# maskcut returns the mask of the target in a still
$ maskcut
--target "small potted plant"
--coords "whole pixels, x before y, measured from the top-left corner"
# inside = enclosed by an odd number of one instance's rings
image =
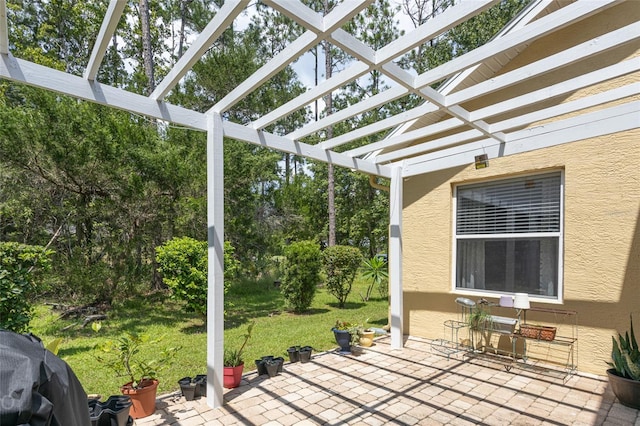
[[[340,347],[340,353],[351,353],[351,345],[357,345],[359,340],[358,331],[359,325],[344,321],[337,320],[332,329],[336,341]]]
[[[141,335],[127,332],[115,340],[111,340],[95,345],[100,354],[95,357],[119,375],[126,378],[127,382],[121,386],[121,392],[131,398],[132,403],[130,414],[134,419],[145,417],[155,413],[155,403],[158,384],[157,373],[170,365],[180,347],[173,347],[165,349],[158,353],[156,359],[145,359],[140,350],[147,345],[157,343],[160,339],[151,340],[148,335]]]
[[[224,373],[223,382],[223,386],[226,388],[233,388],[238,387],[241,381],[244,366],[243,351],[250,337],[255,323],[253,322],[247,326],[247,332],[244,336],[244,340],[239,349],[225,348],[223,364],[224,364],[223,375]]]
[[[631,408],[640,409],[640,350],[634,332],[632,318],[630,314],[630,331],[624,333],[625,335],[618,334],[618,341],[612,335],[612,362],[607,362],[611,368],[607,370],[607,375],[613,391],[620,403]]]

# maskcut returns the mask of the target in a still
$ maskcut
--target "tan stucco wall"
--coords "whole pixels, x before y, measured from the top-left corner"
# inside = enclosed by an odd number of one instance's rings
[[[578,370],[603,375],[610,353],[611,337],[615,330],[625,331],[628,327],[629,313],[634,311],[640,331],[640,129],[612,136],[572,143],[511,157],[491,160],[489,168],[480,171],[470,167],[414,177],[404,181],[403,242],[404,333],[429,338],[444,338],[443,321],[457,317],[456,294],[452,289],[452,207],[453,184],[556,169],[564,171],[565,192],[564,199],[564,301],[561,305],[532,302],[532,306],[578,311]],[[515,316],[514,310],[503,310],[497,314]]]
[[[443,321],[456,318],[458,313],[454,299],[460,295],[452,290],[453,206],[453,188],[455,184],[561,169],[564,176],[564,242],[563,304],[549,304],[532,301],[532,306],[577,311],[577,364],[580,371],[603,375],[610,357],[611,337],[616,331],[628,330],[630,311],[636,314],[636,334],[640,334],[640,129],[577,142],[503,158],[491,159],[489,169],[477,170],[471,165],[404,179],[403,250],[404,333],[427,338],[446,338]],[[568,45],[570,37],[585,38],[575,29],[562,31],[558,40],[546,39],[532,45],[532,49],[521,54],[511,66],[520,65],[539,58],[544,46]],[[638,19],[639,9],[629,3],[610,9],[603,20],[584,23],[585,28]],[[574,99],[599,91],[640,80],[637,73],[567,96],[563,101]],[[637,56],[640,50],[636,42],[631,50],[628,45],[617,51],[615,61]],[[511,96],[517,94],[517,87],[493,96]],[[514,316],[516,311],[502,309],[496,314]],[[543,85],[554,79],[550,74],[537,83]],[[562,325],[559,331],[565,334],[571,332]],[[477,105],[494,102],[486,100],[477,100]],[[637,98],[637,93],[628,93]]]

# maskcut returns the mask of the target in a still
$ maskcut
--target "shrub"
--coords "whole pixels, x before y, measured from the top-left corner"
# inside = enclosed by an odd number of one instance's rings
[[[323,253],[322,257],[327,277],[327,288],[330,293],[338,299],[339,307],[343,307],[350,292],[358,269],[362,261],[362,256],[360,252],[357,248],[346,246],[337,245],[326,248]]]
[[[32,315],[32,304],[34,295],[41,287],[35,279],[34,274],[38,271],[43,271],[50,267],[50,256],[54,252],[41,246],[26,245],[13,242],[0,242],[0,327],[19,333],[27,331]]]
[[[321,255],[318,244],[312,241],[303,241],[290,244],[285,249],[284,273],[281,285],[281,290],[288,307],[298,313],[306,311],[310,306],[313,300],[317,286],[320,282],[319,276],[321,265],[320,257]]]
[[[156,259],[159,265],[159,269],[163,276],[163,282],[172,290],[172,297],[185,302],[187,311],[199,313],[206,316],[207,308],[207,242],[198,240],[188,237],[180,237],[168,241],[163,245],[156,248]],[[239,263],[233,256],[234,248],[230,243],[225,241],[224,246],[224,267],[225,293],[231,279],[237,275]]]

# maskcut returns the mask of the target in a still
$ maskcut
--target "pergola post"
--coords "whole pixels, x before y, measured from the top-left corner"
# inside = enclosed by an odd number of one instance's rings
[[[391,175],[390,196],[389,250],[390,307],[391,343],[391,347],[395,349],[401,349],[403,346],[403,299],[402,276],[402,218],[403,196],[403,184],[402,167],[398,166],[393,166]]]
[[[208,270],[207,325],[207,405],[212,408],[222,407],[223,402],[224,305],[224,181],[223,158],[223,125],[221,116],[217,113],[209,113],[207,117],[207,174]]]

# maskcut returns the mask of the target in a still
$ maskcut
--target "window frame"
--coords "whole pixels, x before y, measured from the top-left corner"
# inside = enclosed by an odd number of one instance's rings
[[[530,300],[540,302],[554,304],[564,304],[564,224],[565,202],[565,174],[563,169],[550,169],[552,170],[539,171],[523,174],[495,177],[485,180],[453,183],[452,194],[452,236],[451,289],[452,293],[456,294],[479,297],[499,297],[503,295],[513,295],[513,292],[481,289],[474,290],[461,287],[457,287],[458,245],[458,239],[523,239],[545,237],[558,237],[557,297],[529,294]],[[458,192],[459,188],[471,185],[490,184],[507,180],[548,175],[558,172],[560,177],[559,199],[559,231],[555,232],[483,234],[457,234],[457,220]]]

